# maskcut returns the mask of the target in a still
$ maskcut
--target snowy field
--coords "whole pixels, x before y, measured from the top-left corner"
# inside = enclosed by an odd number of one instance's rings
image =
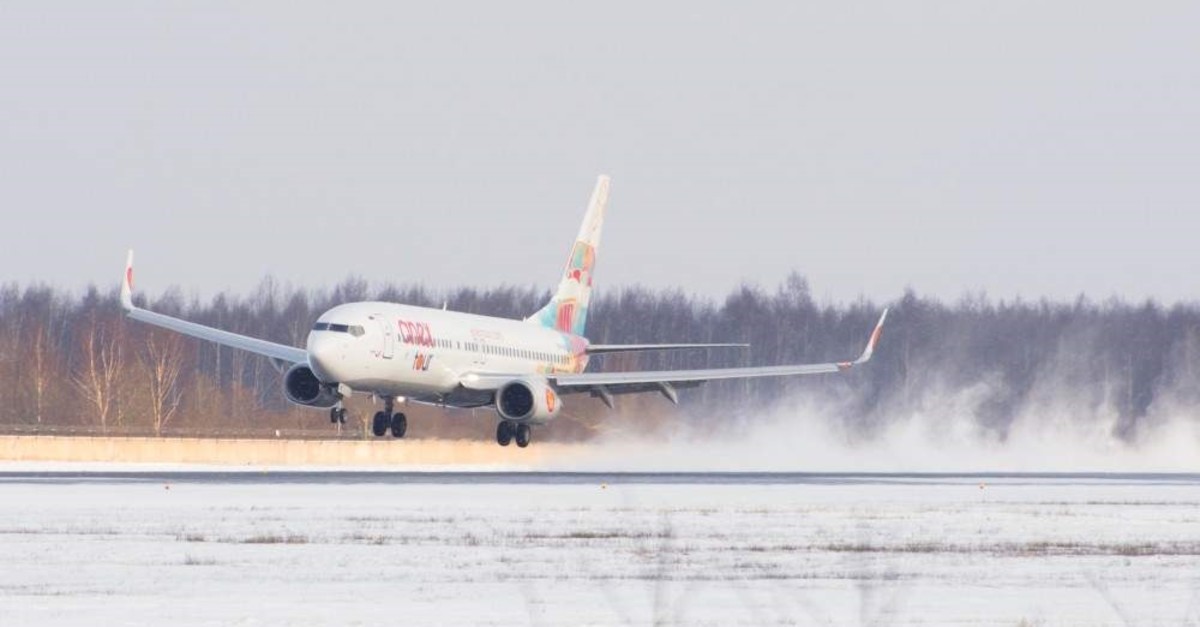
[[[616,476],[474,475],[447,482],[440,475],[318,474],[275,482],[270,473],[241,473],[240,478],[206,480],[195,475],[45,477],[0,474],[0,624],[260,625],[265,624],[434,624],[565,625],[569,624],[1124,625],[1200,625],[1200,478],[1193,476],[1087,477],[751,476],[747,482],[731,476]]]

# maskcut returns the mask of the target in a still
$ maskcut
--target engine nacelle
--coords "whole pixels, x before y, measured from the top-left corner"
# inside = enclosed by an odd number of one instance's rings
[[[283,380],[284,396],[292,403],[307,406],[325,408],[333,407],[338,401],[336,393],[318,379],[307,364],[296,364],[285,373]]]
[[[562,404],[557,394],[543,378],[516,379],[505,384],[497,390],[495,403],[498,412],[503,419],[540,424],[548,422],[558,415]]]

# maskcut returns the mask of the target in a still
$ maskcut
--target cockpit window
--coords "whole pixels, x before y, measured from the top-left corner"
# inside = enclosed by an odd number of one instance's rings
[[[313,331],[326,331],[338,333],[347,333],[355,337],[362,337],[365,333],[365,328],[360,325],[353,325],[319,322],[313,326]]]

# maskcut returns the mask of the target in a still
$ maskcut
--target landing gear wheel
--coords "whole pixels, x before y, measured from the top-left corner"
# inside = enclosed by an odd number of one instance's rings
[[[345,424],[346,420],[346,408],[334,407],[330,411],[330,422],[333,424]]]
[[[515,438],[517,446],[521,448],[525,448],[530,444],[531,438],[531,427],[527,424],[522,423],[515,426]]]
[[[405,414],[401,413],[392,414],[390,421],[390,427],[393,437],[398,438],[403,438],[407,428],[407,422]]]
[[[330,420],[331,424],[337,424],[339,420],[338,412],[338,408],[335,407],[330,409]]]
[[[373,418],[372,429],[373,434],[377,437],[381,437],[386,435],[389,426],[390,418],[386,413],[381,411],[376,413]]]
[[[508,446],[512,440],[514,435],[514,431],[513,424],[507,421],[502,421],[498,424],[496,437],[497,443],[501,446]]]

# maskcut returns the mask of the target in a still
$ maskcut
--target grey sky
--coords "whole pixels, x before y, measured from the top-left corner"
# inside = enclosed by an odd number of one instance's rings
[[[598,285],[674,286],[717,297],[745,278],[772,287],[793,267],[809,277],[817,297],[891,299],[908,286],[949,299],[978,288],[998,296],[1070,296],[1200,299],[1200,2],[948,2],[412,3],[87,2],[75,4],[0,0],[0,184],[2,281],[40,280],[66,287],[117,283],[126,247],[137,249],[139,285],[155,293],[173,284],[206,296],[224,288],[247,294],[265,272],[307,287],[328,286],[352,273],[372,281],[423,281],[431,286],[554,283],[598,172],[615,177],[598,268]]]

